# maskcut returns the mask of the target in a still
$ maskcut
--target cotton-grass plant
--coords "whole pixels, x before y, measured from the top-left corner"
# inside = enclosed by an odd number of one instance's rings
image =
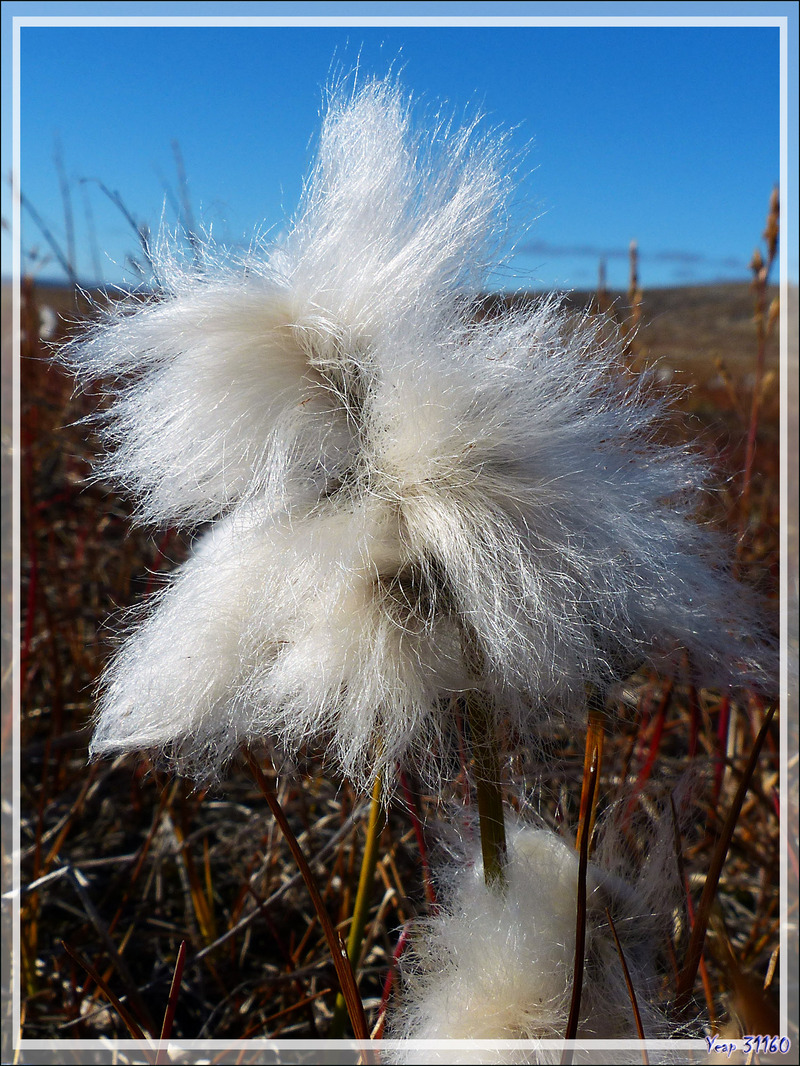
[[[428,132],[417,133],[399,86],[389,79],[333,91],[299,212],[283,241],[259,243],[238,263],[213,255],[186,267],[165,243],[156,260],[162,291],[155,299],[122,301],[65,356],[80,380],[101,379],[113,398],[100,417],[106,452],[97,472],[132,494],[140,522],[208,527],[168,583],[132,616],[130,631],[103,675],[93,754],[148,749],[201,779],[213,778],[240,746],[264,742],[292,758],[305,749],[326,752],[331,766],[364,788],[384,780],[390,794],[395,766],[410,761],[434,781],[442,774],[463,707],[476,761],[485,877],[494,903],[455,892],[457,908],[495,907],[498,922],[539,903],[522,897],[531,860],[526,835],[517,829],[505,863],[497,738],[504,724],[529,743],[559,720],[582,721],[588,692],[598,694],[643,662],[662,663],[683,654],[721,685],[752,682],[770,670],[766,639],[747,594],[726,572],[724,544],[692,519],[709,472],[696,453],[663,440],[665,404],[625,374],[621,342],[588,317],[568,314],[556,298],[528,300],[488,317],[481,296],[506,234],[510,163],[502,135],[436,119]],[[570,877],[572,858],[548,837],[530,837],[532,849],[547,849],[557,880]],[[566,896],[553,920],[568,925]],[[434,923],[432,940],[450,935]]]
[[[297,220],[276,248],[257,248],[243,264],[186,268],[165,252],[159,266],[165,293],[155,301],[117,304],[102,324],[70,349],[69,358],[80,378],[102,378],[115,398],[103,415],[106,453],[98,472],[133,494],[141,521],[213,525],[135,625],[105,674],[93,753],[159,748],[197,774],[214,773],[241,744],[266,739],[292,754],[305,744],[325,746],[337,766],[361,785],[407,757],[422,758],[430,771],[446,746],[454,698],[472,690],[490,694],[493,709],[529,737],[555,716],[581,712],[587,683],[601,688],[644,661],[683,648],[723,683],[732,662],[741,679],[757,675],[758,641],[743,589],[725,574],[719,542],[690,518],[708,471],[697,456],[660,439],[663,405],[622,377],[620,347],[586,319],[573,320],[550,298],[480,321],[476,301],[504,223],[503,139],[439,122],[427,137],[414,133],[400,89],[390,82],[369,82],[355,93],[333,95]]]

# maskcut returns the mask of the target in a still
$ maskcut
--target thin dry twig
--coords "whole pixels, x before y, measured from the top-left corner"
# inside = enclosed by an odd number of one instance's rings
[[[615,944],[623,971],[625,981],[632,1007],[638,1038],[643,1041],[646,1039],[636,996],[629,970],[610,910],[606,906],[605,911],[607,919]],[[647,1048],[642,1048],[642,1054],[644,1066],[648,1066]]]
[[[762,747],[776,710],[774,703],[767,712],[724,822],[710,862],[702,895],[695,914],[692,932],[685,962],[677,981],[675,1012],[679,1015],[687,1009],[700,962],[707,928],[720,877],[747,791],[754,773]]]

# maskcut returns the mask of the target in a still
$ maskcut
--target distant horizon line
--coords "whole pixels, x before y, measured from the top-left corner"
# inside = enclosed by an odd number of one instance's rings
[[[128,285],[111,282],[97,282],[80,278],[75,284],[68,280],[49,277],[38,278],[33,276],[34,283],[39,287],[47,289],[67,289],[78,287],[94,291],[120,291],[124,292],[147,291],[149,286],[145,283]],[[691,280],[641,286],[641,291],[699,288],[750,285],[753,279],[747,275],[738,279],[729,277],[703,280]],[[535,294],[556,292],[565,294],[576,293],[598,293],[597,285],[587,286],[550,287],[542,286],[511,288],[503,287],[483,290],[478,294],[484,296],[529,293]],[[602,291],[611,294],[628,294],[628,287],[605,287]],[[0,285],[13,287],[14,278],[3,274],[0,278]],[[788,285],[797,287],[799,282],[795,279],[789,278]],[[770,288],[777,288],[780,282],[776,280],[770,283]],[[33,277],[29,274],[24,274],[21,279]],[[157,291],[154,287],[150,291]]]

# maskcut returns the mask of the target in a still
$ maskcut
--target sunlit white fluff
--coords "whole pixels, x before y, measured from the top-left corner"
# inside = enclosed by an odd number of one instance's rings
[[[80,376],[104,375],[112,394],[102,472],[132,491],[143,520],[214,521],[189,560],[149,605],[105,673],[94,752],[162,748],[199,773],[216,770],[241,743],[265,737],[292,754],[305,743],[327,750],[336,766],[361,783],[405,758],[422,759],[431,770],[447,748],[455,696],[480,688],[526,739],[554,717],[581,709],[587,682],[602,687],[639,664],[686,646],[708,680],[752,680],[770,668],[761,630],[744,590],[725,573],[723,546],[690,518],[707,472],[697,456],[659,440],[662,408],[622,377],[618,341],[548,298],[481,320],[474,299],[503,226],[502,145],[471,128],[416,134],[396,85],[370,81],[353,95],[334,95],[297,221],[280,247],[256,249],[246,265],[186,269],[167,257],[161,265],[166,295],[150,303],[123,305],[67,355]]]
[[[214,518],[254,488],[280,495],[274,474],[291,457],[293,480],[323,484],[349,461],[350,438],[345,416],[310,368],[307,355],[291,327],[292,313],[281,278],[231,275],[225,267],[210,275],[195,275],[172,264],[164,272],[167,296],[142,306],[128,300],[68,354],[80,375],[104,378],[114,400],[100,415],[105,453],[97,471],[134,497],[137,516],[146,521],[191,523]]]
[[[326,750],[336,767],[364,786],[376,772],[411,758],[436,777],[437,760],[447,753],[455,698],[474,688],[489,692],[496,712],[529,739],[556,716],[581,711],[588,681],[602,687],[641,662],[686,645],[707,672],[724,682],[736,656],[743,676],[756,676],[755,642],[748,646],[738,619],[746,594],[712,566],[718,545],[691,520],[690,509],[703,469],[691,455],[653,440],[660,407],[633,392],[616,376],[614,347],[602,346],[592,325],[569,323],[551,301],[492,325],[452,327],[448,334],[424,339],[413,316],[385,336],[376,368],[359,380],[359,398],[348,411],[360,447],[342,482],[319,497],[308,487],[281,509],[247,498],[211,528],[108,668],[93,751],[163,748],[197,771],[217,769],[241,743],[267,737],[292,754],[305,743]]]
[[[454,300],[476,291],[497,243],[507,182],[501,170],[501,138],[478,133],[476,125],[452,129],[439,117],[432,132],[423,136],[412,127],[407,102],[392,81],[368,81],[350,95],[343,86],[333,93],[322,127],[317,157],[296,219],[283,241],[273,247],[258,241],[249,254],[235,263],[204,249],[204,262],[185,264],[164,242],[156,257],[162,293],[156,301],[121,300],[93,333],[62,353],[80,377],[110,380],[114,401],[102,414],[107,453],[98,472],[134,495],[138,517],[147,522],[197,522],[216,517],[246,494],[268,495],[279,503],[284,491],[279,472],[321,490],[351,465],[353,445],[347,413],[351,393],[384,329],[405,311],[415,308],[427,333],[440,313],[451,314]]]
[[[572,845],[549,829],[534,827],[516,819],[508,825],[508,858],[505,888],[485,885],[479,845],[463,844],[451,866],[441,872],[443,901],[436,915],[414,922],[409,947],[401,958],[402,984],[387,1020],[386,1037],[397,1040],[558,1040],[564,1037],[570,1010],[574,969],[579,854]],[[652,1039],[676,1035],[661,1006],[657,962],[669,914],[653,911],[654,896],[643,889],[644,879],[629,882],[591,862],[587,878],[586,947],[578,1038],[635,1041],[638,1035],[624,974],[605,912],[611,913],[633,984],[645,1036]],[[387,1055],[389,1061],[559,1062],[561,1053],[536,1047],[516,1050],[422,1051],[404,1047]],[[661,867],[658,903],[664,903],[678,884]],[[633,1051],[629,1061],[638,1061],[641,1053]]]
[[[433,580],[455,610],[484,664],[476,686],[523,696],[522,704],[500,698],[500,704],[532,708],[534,717],[582,706],[587,681],[602,687],[645,661],[662,661],[678,648],[688,648],[706,679],[722,683],[758,677],[766,641],[749,594],[726,573],[725,544],[692,520],[709,470],[696,454],[663,441],[664,404],[643,392],[621,374],[618,339],[607,340],[589,319],[570,319],[554,300],[541,300],[490,323],[453,325],[445,336],[429,338],[412,323],[382,346],[380,376],[365,403],[363,476],[367,491],[396,506],[405,539],[416,559],[434,571]]]
[[[390,766],[413,750],[421,759],[441,742],[440,700],[469,686],[456,621],[449,611],[420,605],[423,594],[399,533],[396,513],[377,499],[276,515],[245,504],[213,526],[127,638],[105,673],[93,753],[135,749],[164,749],[185,768],[204,775],[220,766],[242,743],[266,737],[293,754],[306,742],[325,743],[338,767],[360,782],[369,782],[377,767]]]

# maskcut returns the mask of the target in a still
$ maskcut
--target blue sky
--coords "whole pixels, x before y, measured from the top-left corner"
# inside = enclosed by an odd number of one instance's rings
[[[779,34],[775,27],[715,25],[581,26],[581,13],[713,15],[786,14],[798,11],[795,4],[321,4],[326,13],[374,14],[569,15],[565,26],[269,26],[24,26],[21,31],[21,189],[65,252],[69,244],[56,156],[60,156],[74,217],[75,261],[82,280],[121,283],[133,277],[125,259],[138,248],[132,226],[99,186],[117,193],[134,219],[157,229],[163,211],[169,225],[176,221],[181,197],[174,143],[180,146],[193,214],[226,243],[247,243],[254,230],[275,230],[293,212],[312,153],[323,90],[334,64],[378,75],[400,67],[402,83],[425,103],[442,102],[457,114],[483,109],[490,123],[512,131],[512,144],[523,156],[514,223],[519,242],[508,272],[491,280],[507,287],[592,288],[603,257],[611,287],[626,286],[628,243],[638,240],[644,287],[743,278],[763,227],[770,191],[779,178]],[[314,15],[320,4],[14,4],[4,4],[4,66],[8,15],[148,15]],[[64,277],[37,225],[23,212],[22,248],[50,259],[37,267],[42,278]],[[11,271],[11,243],[4,230],[2,272]],[[7,181],[3,187],[3,218],[12,216]],[[790,276],[797,278],[796,242],[788,260]],[[3,137],[3,176],[11,170]],[[795,137],[788,172],[797,170]]]

